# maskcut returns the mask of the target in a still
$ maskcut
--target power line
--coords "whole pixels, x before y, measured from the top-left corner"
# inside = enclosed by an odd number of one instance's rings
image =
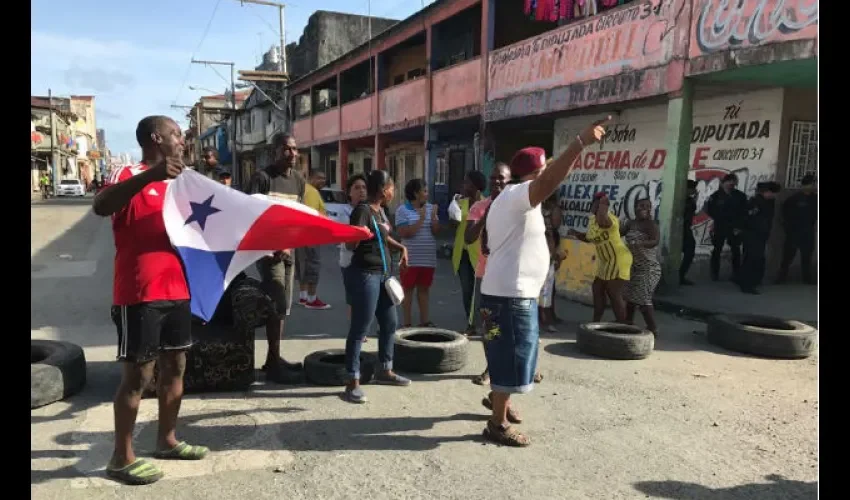
[[[248,4],[250,12],[256,17],[262,21],[268,27],[270,31],[278,37],[281,37],[278,29],[274,27],[265,19],[258,13],[257,13],[255,9],[251,7],[251,4]]]
[[[178,102],[183,89],[185,86],[192,67],[191,60],[195,59],[195,57],[200,49],[208,34],[216,14],[218,8],[222,0],[217,0],[202,36],[200,40],[192,54],[181,84],[178,90],[177,95],[174,100],[174,103]]]
[[[222,81],[226,83],[225,84],[229,86],[230,84],[230,80],[227,79],[217,71],[214,66],[210,65],[207,67],[211,68]]]

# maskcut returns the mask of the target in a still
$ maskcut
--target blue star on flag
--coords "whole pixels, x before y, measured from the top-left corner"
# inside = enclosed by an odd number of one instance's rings
[[[192,213],[185,222],[184,226],[196,221],[203,232],[207,219],[211,215],[221,211],[221,210],[212,206],[212,202],[214,195],[211,196],[201,203],[189,201]]]

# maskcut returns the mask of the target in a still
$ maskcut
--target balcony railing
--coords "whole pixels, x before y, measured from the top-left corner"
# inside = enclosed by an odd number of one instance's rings
[[[374,124],[373,115],[373,104],[375,99],[374,94],[348,103],[342,106],[342,134],[348,134],[360,131],[371,130]]]
[[[432,113],[440,113],[476,104],[480,104],[482,100],[482,67],[480,58],[476,58],[469,61],[446,68],[433,73],[432,78]]]
[[[429,82],[429,78],[420,78],[397,85],[380,92],[380,122],[381,127],[396,125],[426,117],[426,100]]]
[[[304,143],[312,141],[312,117],[307,117],[294,121],[292,127],[292,133],[297,143]]]
[[[339,135],[340,131],[339,123],[340,111],[338,107],[336,107],[318,114],[313,117],[313,140],[318,141],[335,138]]]

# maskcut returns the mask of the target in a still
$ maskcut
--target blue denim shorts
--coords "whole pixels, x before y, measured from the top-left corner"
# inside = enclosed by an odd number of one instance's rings
[[[533,380],[537,365],[539,330],[537,300],[533,299],[499,297],[482,294],[480,308],[483,330],[485,354],[487,359],[492,391],[506,393],[526,393],[531,391],[534,385]]]

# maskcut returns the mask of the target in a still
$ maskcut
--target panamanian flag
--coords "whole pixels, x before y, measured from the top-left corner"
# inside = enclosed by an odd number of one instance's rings
[[[320,215],[314,210],[294,201],[272,199],[263,195],[250,196],[214,181],[194,171],[186,170],[168,184],[164,200],[163,217],[169,238],[183,262],[191,296],[191,312],[205,321],[211,319],[226,288],[237,275],[262,257],[284,249],[359,241],[372,236],[367,229],[339,223]]]

